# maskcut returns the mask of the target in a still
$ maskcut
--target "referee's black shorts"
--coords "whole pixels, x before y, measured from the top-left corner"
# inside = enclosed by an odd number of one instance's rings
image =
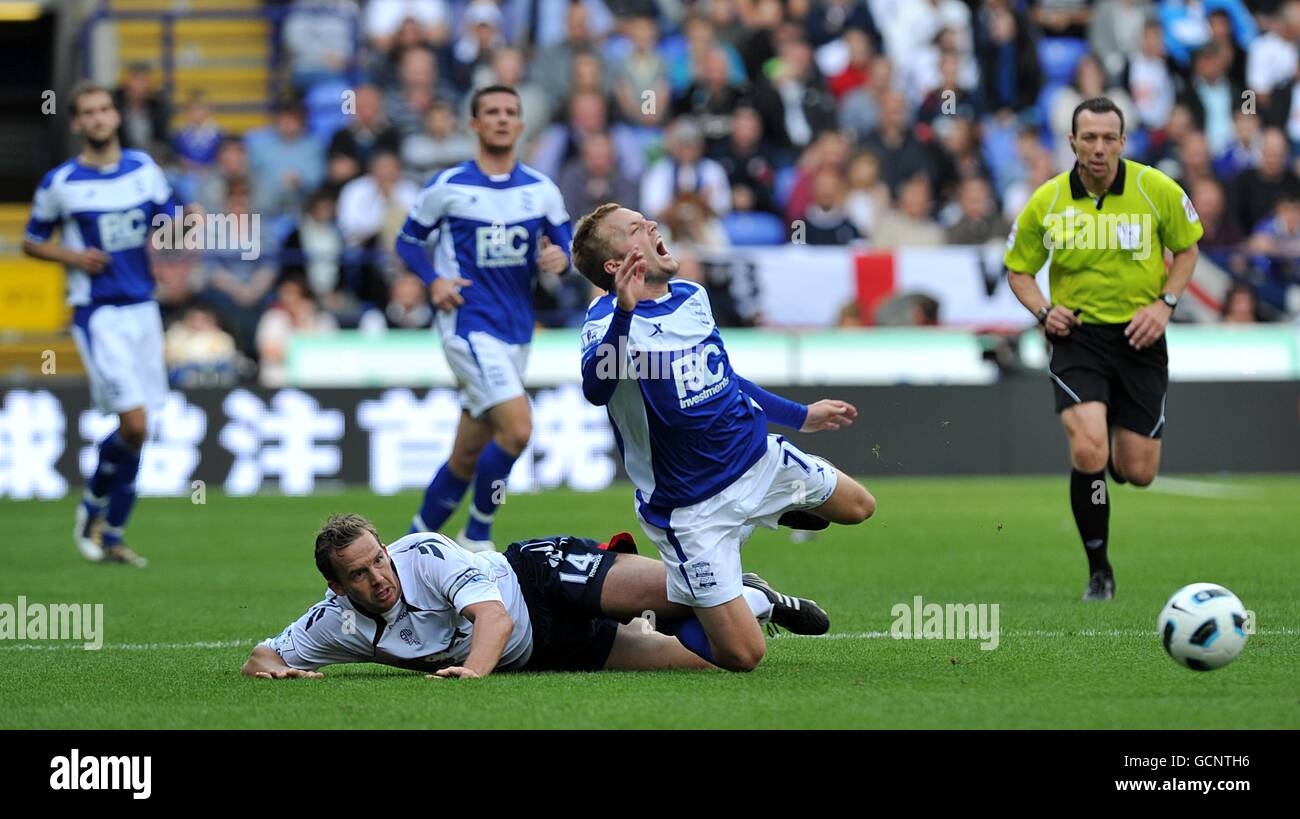
[[[1165,404],[1168,382],[1168,360],[1166,339],[1163,335],[1152,345],[1142,350],[1133,349],[1124,333],[1127,324],[1084,324],[1071,328],[1068,337],[1049,336],[1049,371],[1054,385],[1056,412],[1086,401],[1099,401],[1107,405],[1109,423],[1151,438],[1161,438],[1165,425]]]

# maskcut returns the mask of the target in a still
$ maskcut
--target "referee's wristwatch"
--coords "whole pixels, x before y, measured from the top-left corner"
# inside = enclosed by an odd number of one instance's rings
[[[1052,309],[1052,305],[1049,304],[1042,307],[1037,311],[1036,316],[1037,320],[1040,325],[1045,325],[1046,320]]]
[[[1172,293],[1163,293],[1159,296],[1159,300],[1171,308],[1171,314],[1176,308],[1179,300],[1178,296]]]

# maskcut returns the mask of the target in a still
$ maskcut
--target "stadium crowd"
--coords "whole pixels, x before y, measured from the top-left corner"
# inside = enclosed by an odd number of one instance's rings
[[[789,242],[882,247],[1001,243],[1033,189],[1072,164],[1069,115],[1081,99],[1105,94],[1124,110],[1129,157],[1164,170],[1188,192],[1205,226],[1202,254],[1233,276],[1224,321],[1295,320],[1300,308],[1300,1],[1290,0],[429,0],[296,0],[278,4],[283,95],[268,127],[242,135],[222,134],[202,96],[187,100],[183,127],[175,132],[146,65],[132,72],[120,92],[126,144],[150,149],[172,172],[179,191],[212,212],[261,214],[262,257],[245,261],[236,253],[167,251],[157,261],[170,350],[214,352],[223,378],[235,373],[235,351],[258,361],[267,384],[283,378],[284,345],[294,333],[428,327],[433,316],[424,288],[392,255],[393,239],[421,185],[438,170],[473,157],[477,144],[465,127],[471,90],[495,82],[518,87],[526,123],[521,158],[558,182],[572,217],[613,199],[659,219],[687,275],[717,288],[720,323],[760,324],[751,283],[735,281],[727,247]],[[535,296],[540,325],[579,324],[590,294],[581,277],[542,276]]]

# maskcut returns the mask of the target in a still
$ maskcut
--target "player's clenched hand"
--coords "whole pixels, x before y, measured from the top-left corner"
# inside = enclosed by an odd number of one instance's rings
[[[1048,335],[1064,337],[1069,335],[1070,328],[1081,324],[1079,317],[1067,307],[1056,305],[1050,311],[1044,323],[1045,329]]]
[[[1165,332],[1172,311],[1163,301],[1157,301],[1137,311],[1125,331],[1131,346],[1139,350],[1147,348],[1158,340]]]
[[[75,254],[74,265],[89,274],[97,274],[103,271],[111,261],[110,255],[102,249],[90,248]]]
[[[857,410],[853,405],[843,401],[834,399],[824,399],[809,405],[806,419],[799,432],[807,433],[825,430],[836,430],[851,425],[858,414]]]
[[[644,276],[646,268],[642,250],[638,247],[634,247],[629,252],[614,275],[614,288],[617,298],[617,303],[620,308],[630,312],[634,310],[637,302],[637,295],[641,290],[641,286],[644,282]]]
[[[430,287],[431,301],[437,310],[450,310],[464,305],[464,299],[460,294],[460,290],[464,287],[471,286],[473,282],[466,279],[454,277],[439,277],[434,280]]]
[[[252,675],[256,678],[269,679],[316,679],[323,678],[322,674],[318,672],[301,670],[299,669],[286,667],[267,671],[260,671]]]
[[[569,267],[569,260],[563,249],[559,246],[551,243],[548,237],[544,236],[541,239],[541,248],[538,258],[538,267],[543,273],[552,274],[564,273]]]
[[[430,675],[426,675],[427,679],[444,678],[481,678],[480,674],[466,667],[453,666],[441,669]]]

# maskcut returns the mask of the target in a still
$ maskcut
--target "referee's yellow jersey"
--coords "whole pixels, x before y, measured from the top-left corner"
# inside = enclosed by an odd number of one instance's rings
[[[1177,253],[1199,241],[1204,231],[1189,197],[1172,179],[1155,168],[1121,158],[1113,185],[1100,197],[1093,197],[1082,184],[1077,167],[1050,180],[1037,189],[1019,216],[1008,238],[1004,264],[1013,274],[1035,275],[1051,255],[1049,272],[1052,303],[1081,311],[1080,320],[1090,324],[1119,324],[1129,322],[1136,311],[1159,298],[1166,280],[1163,247]]]

